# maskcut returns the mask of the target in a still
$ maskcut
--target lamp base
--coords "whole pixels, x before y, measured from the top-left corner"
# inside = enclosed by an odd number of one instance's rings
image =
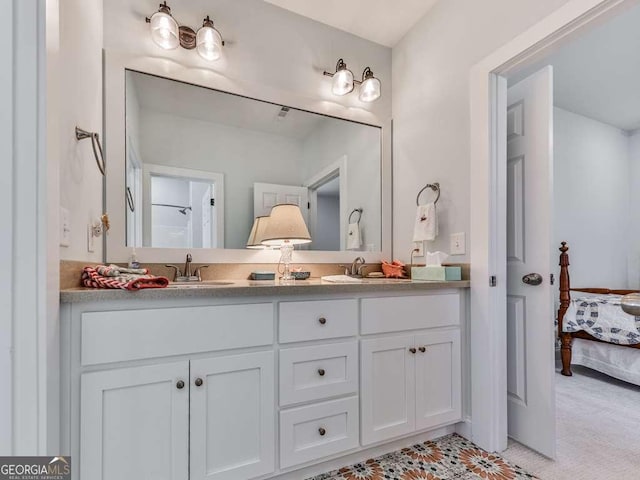
[[[290,265],[292,258],[293,249],[294,249],[293,245],[286,243],[280,247],[281,257],[280,261],[283,265],[283,273],[280,279],[280,283],[285,284],[294,283],[296,278],[291,275]]]

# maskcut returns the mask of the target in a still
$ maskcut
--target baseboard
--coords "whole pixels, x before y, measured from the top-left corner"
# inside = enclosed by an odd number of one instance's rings
[[[472,425],[470,417],[465,417],[462,422],[455,425],[455,430],[457,434],[465,438],[470,441],[472,441]]]

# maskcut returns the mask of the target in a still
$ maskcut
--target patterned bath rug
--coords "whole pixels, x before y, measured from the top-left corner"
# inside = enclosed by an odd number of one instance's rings
[[[458,480],[527,480],[536,478],[519,467],[508,462],[497,455],[488,453],[456,434],[452,434],[433,441],[424,442],[386,455],[314,477],[307,480]]]

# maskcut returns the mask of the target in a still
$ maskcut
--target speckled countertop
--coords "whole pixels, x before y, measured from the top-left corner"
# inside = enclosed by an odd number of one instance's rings
[[[318,278],[312,278],[308,280],[296,281],[292,284],[283,285],[276,281],[260,281],[238,280],[220,281],[216,284],[200,284],[184,286],[171,285],[162,289],[146,289],[135,292],[119,290],[84,288],[74,288],[62,290],[60,294],[60,302],[65,303],[80,303],[132,299],[153,300],[214,297],[219,298],[258,296],[270,296],[348,293],[426,291],[435,289],[458,288],[469,288],[470,281],[420,281],[389,279],[366,279],[359,283],[333,283],[324,281]]]

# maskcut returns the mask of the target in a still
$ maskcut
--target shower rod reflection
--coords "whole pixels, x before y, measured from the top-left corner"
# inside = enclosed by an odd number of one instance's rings
[[[152,203],[152,206],[159,206],[163,207],[176,208],[181,214],[185,215],[187,214],[187,210],[191,211],[193,210],[191,206],[185,206],[168,204],[156,203]]]

